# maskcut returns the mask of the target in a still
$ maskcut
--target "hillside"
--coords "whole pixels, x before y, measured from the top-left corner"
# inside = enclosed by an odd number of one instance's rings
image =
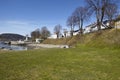
[[[120,30],[119,29],[115,30],[117,29],[107,29],[109,30],[105,30],[101,31],[101,33],[96,32],[94,33],[87,34],[83,36],[83,39],[82,43],[79,44],[83,44],[87,46],[97,47],[102,48],[108,47],[111,48],[109,47],[114,48],[120,48]]]
[[[52,40],[48,39],[43,42],[43,43],[48,44],[67,44],[71,46],[76,46],[83,45],[88,46],[99,47],[103,48],[101,47],[120,47],[120,29],[115,30],[117,29],[108,29],[106,30],[102,30],[101,32],[97,32],[86,34],[85,34],[82,36],[80,36],[78,35],[71,38],[67,38],[57,39]]]
[[[5,34],[0,34],[0,40],[9,41],[15,41],[20,40],[24,40],[26,38],[23,36],[18,34],[8,33],[3,33]]]
[[[52,40],[47,40],[43,42],[54,44],[63,44],[63,42],[72,46],[76,46],[77,48],[62,49],[56,48],[49,49],[41,48],[36,50],[18,51],[0,51],[0,80],[119,80],[120,78],[120,54],[120,49],[115,47],[120,47],[120,30],[117,30],[113,29],[109,30],[105,30],[100,33],[96,32],[88,34],[86,34],[81,37],[77,35],[72,38]],[[105,47],[112,47],[111,49]],[[100,47],[98,48],[95,47]]]

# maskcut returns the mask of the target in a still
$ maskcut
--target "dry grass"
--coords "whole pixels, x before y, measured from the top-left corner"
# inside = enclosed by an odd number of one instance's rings
[[[91,48],[83,46],[79,47],[80,48],[66,49],[51,49],[33,50],[27,51],[9,52],[1,52],[0,55],[0,80],[119,80],[120,78],[120,55],[119,53],[120,51],[119,49],[107,49]]]
[[[71,46],[75,46],[79,44],[83,44],[89,46],[98,47],[102,47],[100,48],[105,47],[112,47],[119,48],[120,46],[120,30],[119,28],[116,32],[116,29],[109,29],[101,31],[101,33],[96,32],[87,34],[81,36],[77,35],[78,36],[73,36],[72,38],[68,38],[54,39],[48,39],[43,42],[43,43],[48,44],[67,44]]]

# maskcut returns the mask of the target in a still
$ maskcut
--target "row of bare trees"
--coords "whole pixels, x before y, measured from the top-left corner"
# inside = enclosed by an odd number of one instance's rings
[[[80,33],[82,34],[83,32],[83,25],[84,21],[86,21],[87,20],[89,15],[88,11],[86,7],[80,7],[76,8],[76,9],[68,19],[67,22],[67,27],[68,25],[71,29],[71,36],[73,36],[73,32],[76,25],[77,27],[78,25]]]
[[[112,27],[111,24],[111,23],[115,17],[116,17],[118,8],[117,3],[118,0],[117,1],[115,0],[85,0],[86,5],[85,6],[81,6],[77,8],[76,9],[72,14],[69,18],[68,16],[67,22],[67,26],[69,26],[71,30],[71,36],[73,36],[73,33],[74,29],[76,26],[79,27],[79,33],[82,34],[83,34],[83,25],[85,21],[90,19],[90,16],[94,15],[96,17],[96,21],[98,30],[101,30],[101,26],[104,20],[108,19],[109,21],[110,26],[107,27]]]
[[[61,33],[62,27],[60,24],[56,25],[54,28],[54,32],[57,36],[57,38],[59,38]]]
[[[40,29],[42,30],[38,29],[37,29],[31,32],[31,37],[33,41],[37,38],[46,39],[48,39],[46,38],[50,36],[50,32],[47,28],[47,26],[46,28],[45,26]]]
[[[111,24],[112,20],[116,17],[118,8],[117,9],[118,5],[117,7],[117,1],[119,0],[86,0],[88,8],[89,8],[93,15],[93,12],[96,17],[97,26],[98,30],[101,30],[101,26],[103,21],[106,19],[107,19],[111,22],[108,23]],[[111,25],[107,27],[113,27]]]
[[[48,30],[46,26],[42,27],[41,30],[39,29],[37,29],[31,32],[31,37],[33,41],[37,38],[44,39],[44,40],[48,38],[51,34],[49,30]],[[54,28],[54,32],[57,36],[57,38],[59,38],[61,33],[62,27],[60,24],[56,25]]]
[[[83,27],[85,22],[89,20],[90,20],[91,15],[93,18],[93,15],[96,19],[96,25],[98,29],[98,31],[101,30],[101,26],[102,26],[104,20],[109,20],[109,24],[111,25],[107,26],[110,28],[113,27],[111,24],[113,20],[114,19],[116,18],[118,11],[118,6],[117,4],[119,0],[85,0],[86,5],[85,6],[81,6],[76,8],[75,11],[73,11],[72,15],[68,17],[67,22],[67,26],[69,26],[71,30],[70,29],[71,33],[71,36],[73,36],[74,28],[77,27],[79,28],[79,34],[81,34],[82,36],[83,32]],[[32,32],[31,31],[31,35],[32,39],[40,38],[45,39],[49,36],[50,36],[50,31],[46,28],[48,27],[42,27],[41,30],[38,29]],[[54,27],[54,32],[57,36],[58,39],[61,33],[62,27],[60,24],[59,24]],[[65,38],[66,36],[67,30],[64,29],[64,33],[63,31]]]

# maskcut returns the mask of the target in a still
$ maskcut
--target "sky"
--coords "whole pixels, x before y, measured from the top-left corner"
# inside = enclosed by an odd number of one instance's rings
[[[3,33],[15,33],[23,35],[30,34],[30,32],[34,31],[34,30],[39,28],[39,29],[44,26],[45,26],[53,33],[54,26],[58,24],[62,25],[63,28],[67,28],[66,23],[67,19],[77,7],[85,5],[84,2],[84,0],[0,0],[0,34]]]

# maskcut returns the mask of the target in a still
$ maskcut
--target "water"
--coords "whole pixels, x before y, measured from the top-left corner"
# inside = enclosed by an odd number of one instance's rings
[[[18,46],[5,44],[2,42],[0,42],[0,49],[4,49],[11,50],[18,50],[16,51],[21,50],[27,50],[27,47],[23,46]]]

